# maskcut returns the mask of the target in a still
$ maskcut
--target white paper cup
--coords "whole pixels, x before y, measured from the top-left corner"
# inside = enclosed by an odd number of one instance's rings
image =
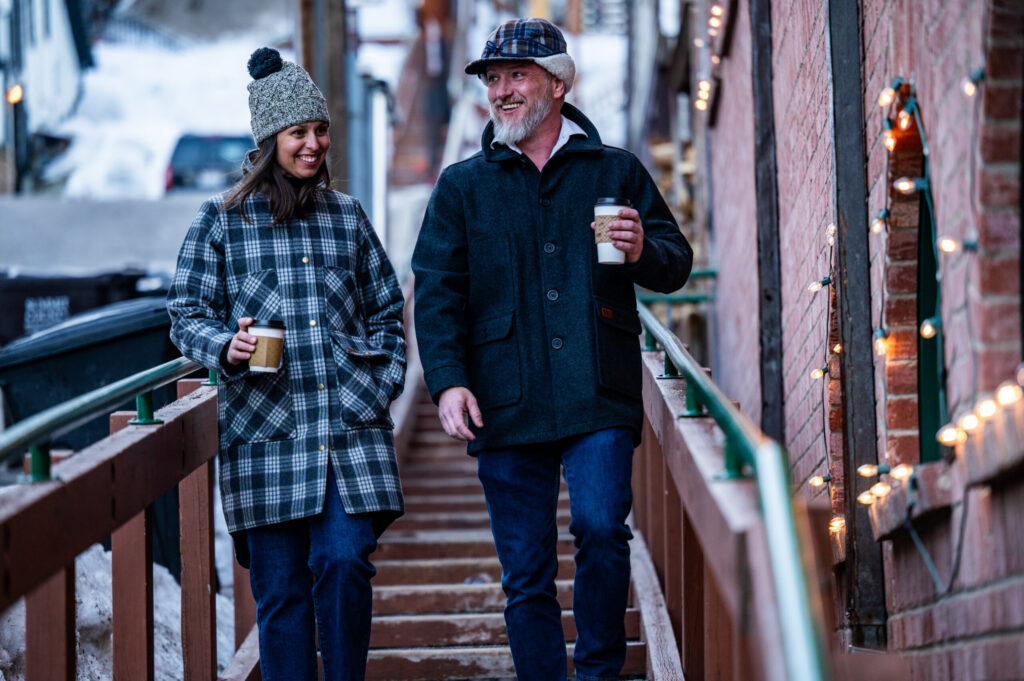
[[[270,372],[275,373],[279,371],[284,352],[284,323],[279,321],[271,320],[269,321],[257,321],[248,327],[247,332],[257,338],[256,348],[249,359],[249,370],[253,372]]]
[[[595,230],[595,239],[599,264],[623,264],[625,260],[625,252],[614,246],[608,233],[608,223],[618,219],[619,209],[630,207],[629,199],[610,197],[602,197],[597,199],[594,210]]]

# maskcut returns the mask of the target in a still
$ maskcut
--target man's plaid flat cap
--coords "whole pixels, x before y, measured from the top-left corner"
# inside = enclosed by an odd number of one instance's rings
[[[575,66],[567,51],[567,43],[561,32],[554,24],[543,18],[520,18],[507,21],[496,28],[489,36],[480,58],[468,64],[465,68],[465,73],[473,75],[482,75],[489,64],[494,62],[526,60],[535,62],[565,83],[567,93],[571,87],[575,78]]]

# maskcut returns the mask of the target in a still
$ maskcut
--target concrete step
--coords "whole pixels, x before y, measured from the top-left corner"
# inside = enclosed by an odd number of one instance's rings
[[[508,645],[508,640],[504,616],[500,613],[470,613],[464,614],[442,613],[444,614],[374,616],[370,648],[499,645]],[[640,624],[638,611],[631,609],[625,613],[626,639],[639,639]],[[562,621],[566,642],[575,641],[577,635],[572,610],[562,610]]]
[[[475,647],[402,648],[370,650],[366,677],[368,681],[451,681],[477,679],[508,679],[516,677],[510,651],[507,646]],[[643,642],[628,642],[626,661],[621,676],[642,676],[646,670],[646,647]],[[574,646],[570,643],[567,647],[567,667],[569,674],[573,674],[572,655]]]
[[[373,594],[373,611],[375,615],[443,613],[503,612],[506,598],[498,580],[486,583],[460,584],[434,584],[378,586],[375,582]],[[556,587],[559,604],[564,609],[572,608],[573,581],[569,580],[557,580]]]

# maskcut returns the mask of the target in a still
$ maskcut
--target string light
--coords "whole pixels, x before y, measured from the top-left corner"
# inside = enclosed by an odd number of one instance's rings
[[[837,227],[834,223],[830,223],[826,229],[826,241],[829,246],[833,246],[835,242],[835,236],[837,232]]]
[[[869,490],[872,495],[879,498],[887,496],[891,491],[891,487],[888,483],[880,481],[874,484]]]
[[[812,370],[810,374],[810,378],[814,380],[820,379],[829,374],[828,365]]]
[[[717,28],[711,27],[713,28],[709,28],[708,32],[709,36],[714,37],[716,37],[719,33]]]
[[[831,475],[815,475],[808,480],[809,485],[816,488],[821,487],[827,482],[831,481]]]
[[[865,491],[857,496],[857,501],[862,504],[869,506],[873,504],[876,498],[874,494],[870,491]]]
[[[832,348],[832,352],[837,355],[841,353],[842,349],[842,344],[840,343],[836,343]]]
[[[16,104],[22,100],[24,93],[23,87],[19,84],[15,84],[9,88],[6,94],[6,98],[7,102],[13,105]]]
[[[880,107],[889,107],[895,99],[897,90],[902,84],[902,78],[898,78],[891,83],[892,84],[881,91],[878,97],[877,102]]]
[[[880,327],[875,330],[874,335],[874,349],[877,356],[885,356],[888,344],[888,334],[886,330]]]
[[[938,316],[934,316],[928,318],[921,322],[919,330],[921,337],[927,339],[932,339],[937,335],[938,329],[941,325],[941,320]]]
[[[964,430],[953,424],[947,424],[937,432],[936,437],[939,443],[948,446],[953,446],[966,442],[967,438],[967,434]]]
[[[717,55],[712,55],[711,58],[712,63],[718,65],[716,64],[720,64],[721,60],[721,58]]]
[[[997,411],[997,404],[995,400],[991,398],[985,398],[976,405],[975,412],[979,419],[982,420],[992,417]]]
[[[966,411],[958,420],[958,425],[964,432],[968,434],[976,429],[980,422],[978,416],[972,411]]]
[[[722,16],[724,12],[722,6],[716,4],[711,6],[710,11],[713,16],[718,17]]]
[[[829,277],[825,277],[821,279],[814,281],[808,285],[807,290],[810,292],[814,293],[831,284],[833,280]]]
[[[878,234],[882,232],[886,225],[890,212],[887,208],[883,208],[872,222],[870,226],[871,232],[875,234]]]
[[[928,189],[929,184],[927,178],[917,178],[901,177],[892,184],[896,190],[905,195],[909,195],[917,191]]]
[[[844,517],[840,516],[834,516],[829,523],[829,528],[831,532],[837,532],[841,531],[845,528],[846,522]]]
[[[863,464],[857,468],[857,473],[862,477],[868,478],[877,476],[881,473],[888,473],[890,470],[889,466],[885,465],[869,464]]]
[[[698,91],[710,91],[711,86],[710,81],[706,79],[702,79],[698,84]]]
[[[947,236],[943,236],[938,239],[937,243],[939,250],[945,253],[950,254],[956,253],[960,251],[973,252],[977,250],[978,244],[977,240],[969,240],[961,241]]]
[[[701,100],[708,100],[710,96],[710,91],[708,90],[700,90],[698,93],[698,99]]]
[[[883,144],[889,152],[893,152],[896,146],[897,140],[895,132],[893,129],[893,124],[891,119],[887,117],[884,121],[883,128]]]
[[[899,480],[904,480],[910,477],[914,472],[914,466],[905,463],[901,463],[895,467],[890,472],[890,476]]]
[[[703,48],[704,46],[704,41],[700,38],[695,38],[693,42],[694,42],[694,46],[698,48]]]
[[[1009,406],[1021,400],[1024,394],[1020,386],[1013,382],[1008,381],[1001,384],[998,388],[996,394],[996,400],[1002,406]]]
[[[716,16],[712,16],[709,20],[709,25],[714,28],[719,28],[721,25],[721,19]]]
[[[961,82],[961,88],[964,94],[968,97],[973,97],[977,92],[979,84],[984,78],[984,68],[979,68],[973,71],[972,71],[970,75],[964,78]]]
[[[703,99],[697,99],[694,103],[695,108],[702,111],[706,110],[708,106],[707,101]]]

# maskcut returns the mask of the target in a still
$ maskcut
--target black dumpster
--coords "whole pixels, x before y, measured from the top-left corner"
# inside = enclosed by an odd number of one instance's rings
[[[181,356],[169,339],[170,322],[164,296],[133,299],[111,304],[75,316],[45,330],[17,340],[0,349],[0,394],[2,398],[4,422],[8,426],[47,408]],[[154,559],[169,569],[177,579],[180,575],[179,532],[177,494],[175,488],[154,505]],[[109,420],[104,415],[54,439],[51,448],[79,450],[109,434]],[[172,384],[154,391],[153,404],[157,408],[176,399],[176,387]],[[133,401],[117,407],[123,410],[135,410]]]

